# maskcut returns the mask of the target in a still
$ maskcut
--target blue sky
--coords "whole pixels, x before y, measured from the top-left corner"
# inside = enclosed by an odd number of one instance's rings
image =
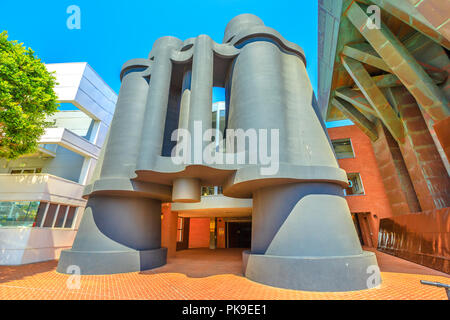
[[[117,93],[120,87],[119,72],[123,63],[132,58],[147,57],[155,40],[161,36],[172,35],[183,40],[201,34],[208,34],[217,42],[221,43],[226,24],[235,16],[242,13],[250,13],[258,15],[267,25],[276,29],[287,39],[302,46],[307,56],[309,75],[315,89],[317,85],[317,1],[289,1],[283,0],[277,1],[223,0],[158,1],[148,0],[106,1],[102,0],[38,1],[23,0],[25,1],[3,1],[0,13],[0,29],[9,31],[11,40],[17,40],[32,48],[45,63],[70,62],[88,62]],[[69,30],[66,26],[66,21],[69,16],[65,10],[71,5],[78,5],[81,10],[81,30]]]
[[[123,63],[130,59],[147,57],[155,40],[160,37],[168,35],[176,36],[182,40],[202,34],[208,34],[217,42],[221,42],[226,24],[236,15],[244,13],[251,13],[260,17],[266,25],[275,28],[288,40],[299,44],[305,51],[308,63],[307,69],[315,91],[317,91],[317,44],[318,6],[316,0],[215,0],[165,1],[143,0],[111,1],[101,0],[44,0],[38,1],[24,0],[22,1],[3,1],[0,13],[0,30],[7,30],[11,40],[17,40],[32,48],[45,63],[73,62],[88,62],[107,83],[118,93],[120,86],[119,73]],[[77,5],[81,10],[81,30],[69,30],[65,24],[69,16],[66,11],[70,5]],[[215,92],[214,100],[222,100],[220,93]]]

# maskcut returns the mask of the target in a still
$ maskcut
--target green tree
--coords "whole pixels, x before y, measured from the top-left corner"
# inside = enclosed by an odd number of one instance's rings
[[[34,51],[30,48],[25,48],[22,43],[8,40],[8,35],[6,31],[0,33],[0,158],[15,159],[22,155],[37,151],[38,140],[51,123],[46,121],[46,117],[55,113],[58,107],[57,98],[53,90],[56,83],[56,79],[53,74],[48,71],[43,63],[35,55]]]

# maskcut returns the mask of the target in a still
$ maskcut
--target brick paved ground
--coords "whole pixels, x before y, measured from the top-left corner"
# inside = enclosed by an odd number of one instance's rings
[[[450,284],[450,279],[448,275],[378,252],[377,256],[382,273],[383,284],[379,288],[354,292],[338,293],[330,293],[310,292],[279,289],[259,284],[242,277],[241,268],[241,250],[227,249],[212,251],[205,249],[192,249],[178,252],[176,258],[170,259],[168,265],[150,271],[104,276],[82,276],[80,289],[76,290],[67,288],[68,275],[59,274],[55,271],[57,262],[53,261],[23,266],[9,267],[0,267],[0,299],[215,299],[239,299],[243,300],[262,299],[406,299],[446,299],[444,289],[421,285],[418,280],[437,281]]]

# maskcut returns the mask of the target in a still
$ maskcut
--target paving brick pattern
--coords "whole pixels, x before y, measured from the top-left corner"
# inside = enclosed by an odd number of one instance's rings
[[[43,299],[47,300],[100,299],[167,299],[186,300],[207,299],[216,300],[229,299],[246,300],[261,299],[265,300],[290,299],[328,299],[332,300],[351,299],[372,299],[395,300],[426,299],[447,300],[444,289],[421,285],[420,280],[437,281],[450,284],[450,279],[447,275],[386,254],[376,252],[382,273],[383,284],[378,288],[353,292],[333,293],[312,292],[278,289],[253,282],[243,277],[241,271],[241,250],[231,249],[218,249],[213,252],[206,249],[192,249],[185,251],[181,251],[165,266],[150,271],[100,276],[82,276],[80,289],[68,289],[66,284],[70,276],[56,273],[57,262],[53,261],[22,266],[8,267],[0,267],[0,299]]]

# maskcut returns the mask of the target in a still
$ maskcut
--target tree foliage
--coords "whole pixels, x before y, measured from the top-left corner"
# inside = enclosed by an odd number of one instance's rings
[[[46,121],[46,117],[56,112],[58,107],[56,95],[53,90],[56,83],[56,79],[53,74],[48,71],[45,66],[35,55],[34,51],[30,48],[25,48],[22,43],[15,41],[9,41],[7,31],[0,33],[0,158],[15,159],[22,155],[37,151],[38,140],[51,123]]]

